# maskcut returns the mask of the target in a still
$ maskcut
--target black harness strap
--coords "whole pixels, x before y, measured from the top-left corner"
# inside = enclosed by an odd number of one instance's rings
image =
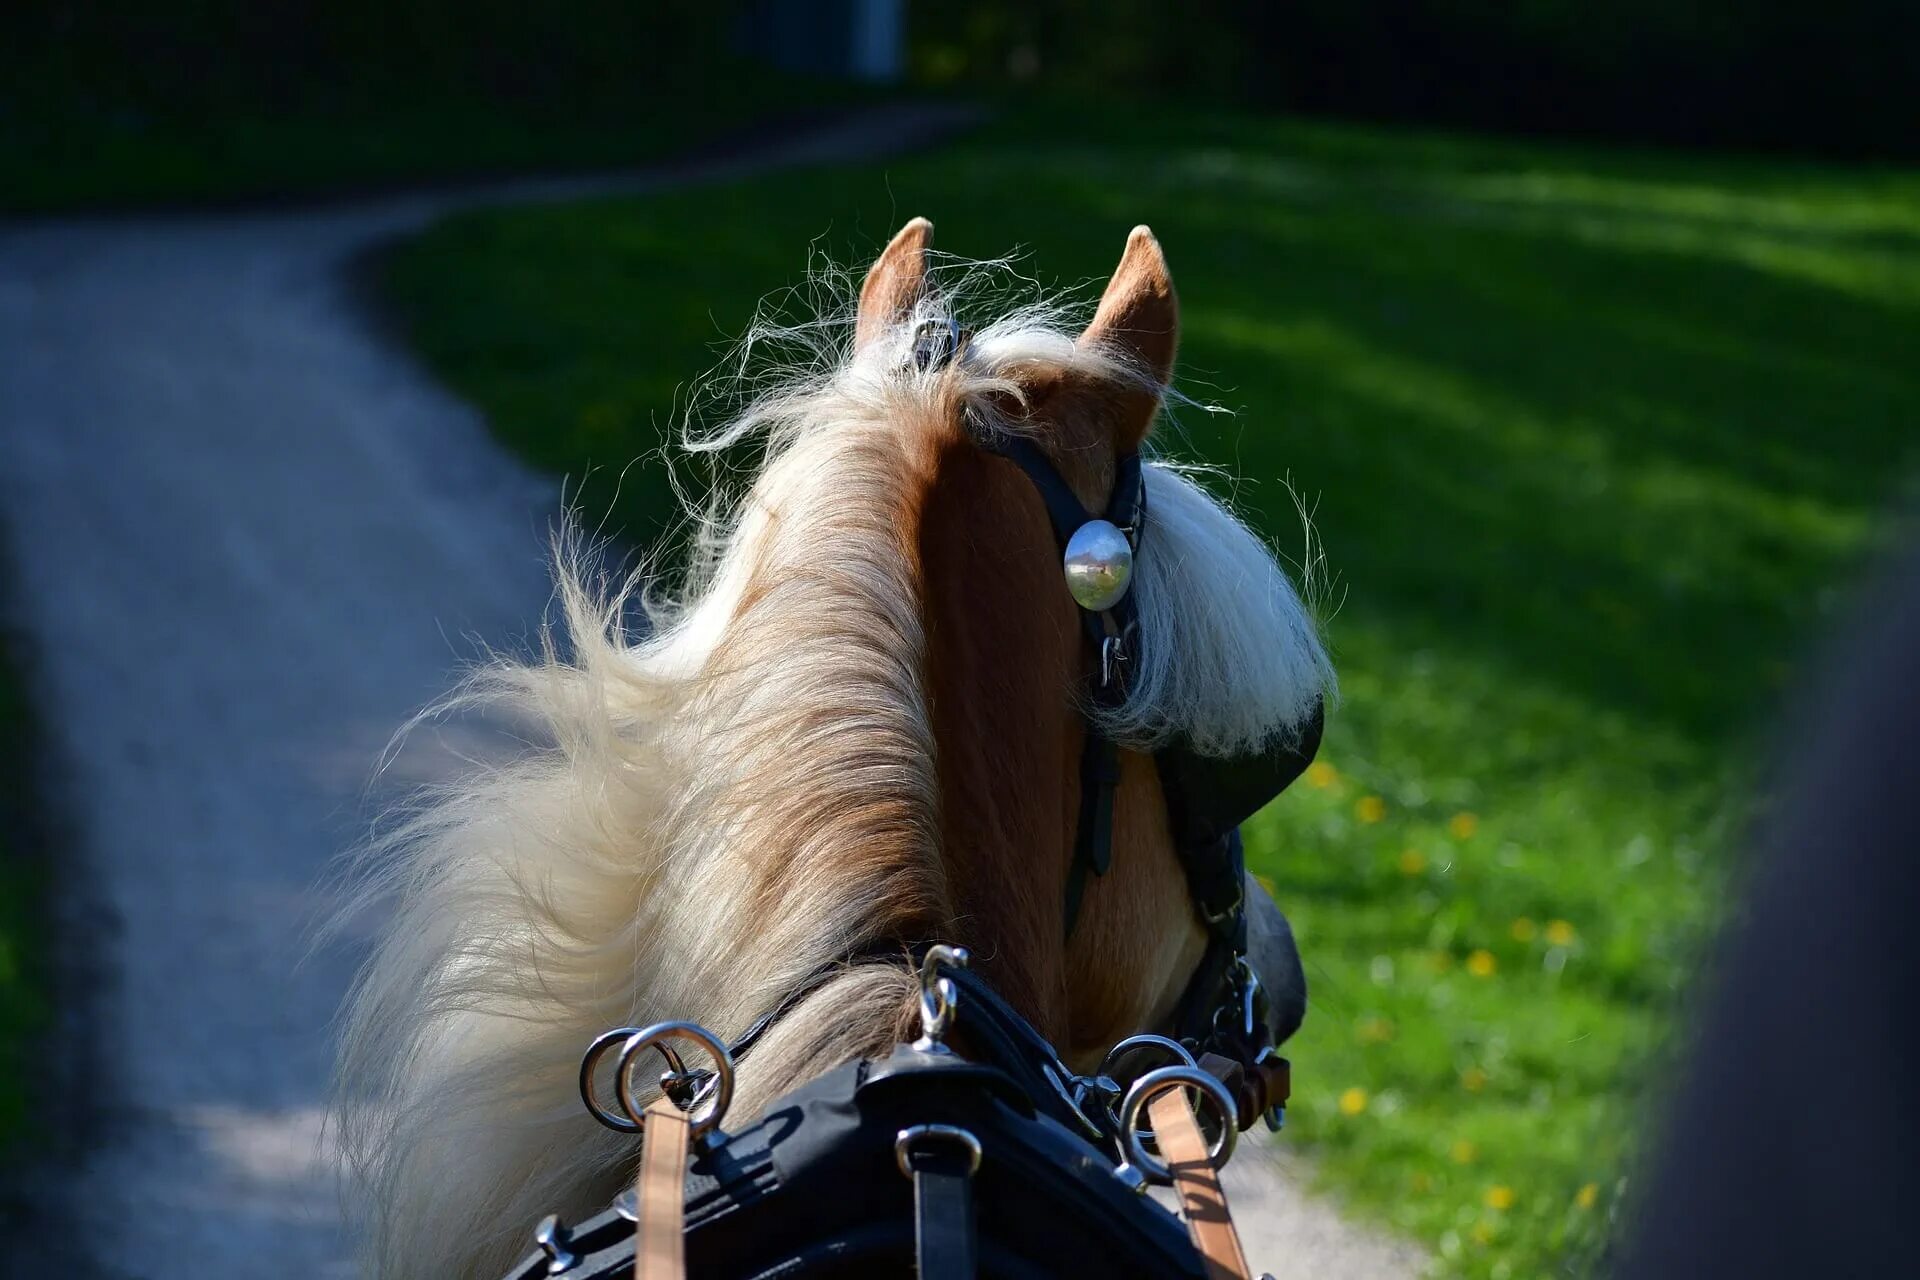
[[[913,1142],[906,1147],[903,1161],[913,1180],[916,1268],[920,1280],[974,1280],[976,1272],[972,1169],[968,1152],[952,1143]]]

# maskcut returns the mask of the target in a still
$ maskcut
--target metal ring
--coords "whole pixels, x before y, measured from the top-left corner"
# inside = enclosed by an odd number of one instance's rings
[[[1172,1060],[1168,1065],[1179,1065],[1197,1069],[1197,1062],[1192,1053],[1183,1045],[1168,1037],[1152,1034],[1138,1034],[1119,1041],[1110,1049],[1102,1060],[1096,1075],[1113,1077],[1113,1068],[1129,1054],[1144,1048],[1159,1049]]]
[[[963,947],[936,944],[929,948],[921,963],[919,1005],[922,1034],[917,1046],[923,1049],[939,1045],[952,1021],[957,1002],[957,990],[951,979],[938,975],[941,965],[956,969],[965,969],[970,961],[970,953]]]
[[[971,1178],[979,1169],[982,1159],[982,1148],[978,1139],[970,1132],[960,1127],[941,1124],[921,1124],[898,1130],[894,1147],[897,1165],[902,1175],[911,1179],[914,1173],[908,1160],[914,1144],[923,1140],[939,1140],[954,1143],[968,1154],[967,1176]]]
[[[639,1027],[621,1027],[603,1033],[592,1042],[582,1059],[579,1078],[579,1087],[582,1101],[593,1118],[603,1125],[618,1132],[633,1134],[641,1132],[640,1124],[603,1104],[596,1093],[594,1079],[601,1060],[614,1046],[622,1044],[643,1031]],[[685,1071],[684,1060],[663,1040],[653,1046],[663,1057],[672,1071],[680,1073]]]
[[[935,979],[941,966],[956,969],[967,969],[970,964],[970,953],[968,948],[941,943],[929,946],[920,966],[920,978],[923,988],[931,985]]]
[[[643,1107],[637,1102],[633,1086],[632,1071],[637,1054],[643,1049],[660,1047],[669,1037],[683,1037],[699,1043],[714,1061],[716,1083],[705,1108],[696,1108],[689,1118],[693,1137],[699,1137],[714,1129],[724,1116],[730,1104],[734,1088],[734,1064],[727,1046],[710,1031],[696,1023],[672,1021],[654,1024],[632,1035],[624,1043],[616,1066],[615,1083],[617,1100],[635,1125],[633,1132],[643,1131]]]
[[[1171,1170],[1164,1162],[1144,1149],[1136,1128],[1141,1110],[1154,1098],[1174,1088],[1190,1088],[1215,1105],[1223,1122],[1221,1132],[1207,1156],[1215,1168],[1223,1167],[1232,1156],[1238,1137],[1237,1106],[1223,1084],[1208,1072],[1197,1068],[1175,1066],[1162,1068],[1142,1076],[1129,1090],[1120,1110],[1120,1138],[1127,1161],[1153,1181],[1164,1184],[1172,1180]]]

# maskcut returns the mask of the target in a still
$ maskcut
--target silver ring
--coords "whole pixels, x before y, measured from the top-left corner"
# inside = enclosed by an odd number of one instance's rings
[[[641,1132],[641,1124],[603,1105],[595,1091],[594,1079],[601,1061],[610,1050],[641,1033],[642,1029],[635,1027],[621,1027],[603,1033],[592,1042],[582,1059],[579,1078],[580,1096],[589,1113],[601,1124],[618,1132],[633,1134]],[[662,1041],[653,1046],[663,1057],[672,1071],[684,1074],[684,1062],[668,1043]]]
[[[911,1179],[914,1174],[908,1159],[915,1144],[925,1140],[937,1140],[954,1143],[968,1154],[967,1176],[971,1178],[979,1169],[982,1159],[982,1148],[978,1139],[970,1132],[960,1127],[940,1124],[920,1124],[901,1129],[897,1134],[894,1146],[897,1166],[902,1175]]]
[[[730,1104],[734,1088],[734,1064],[727,1046],[706,1028],[691,1022],[672,1021],[654,1024],[630,1036],[623,1044],[616,1067],[615,1084],[618,1101],[634,1124],[633,1133],[644,1129],[643,1108],[637,1101],[633,1085],[633,1069],[638,1052],[648,1048],[661,1048],[669,1037],[684,1037],[700,1044],[714,1061],[716,1083],[705,1105],[696,1107],[689,1117],[692,1135],[697,1138],[714,1129],[724,1116]]]
[[[1197,1068],[1197,1061],[1187,1048],[1171,1038],[1154,1034],[1138,1034],[1119,1041],[1106,1053],[1095,1075],[1113,1077],[1113,1068],[1135,1051],[1148,1048],[1160,1050],[1171,1060],[1168,1064]]]
[[[929,948],[920,966],[920,980],[919,1005],[922,1033],[919,1047],[926,1048],[940,1043],[952,1021],[957,1002],[957,989],[951,980],[939,974],[941,965],[956,969],[965,969],[970,961],[970,953],[963,947],[937,944]]]
[[[1172,1174],[1169,1166],[1143,1148],[1136,1128],[1141,1110],[1154,1098],[1175,1088],[1192,1088],[1203,1100],[1213,1102],[1223,1123],[1221,1133],[1207,1154],[1215,1169],[1223,1167],[1232,1156],[1238,1137],[1237,1106],[1223,1084],[1208,1072],[1194,1067],[1174,1066],[1158,1069],[1143,1076],[1129,1089],[1120,1111],[1120,1138],[1127,1161],[1154,1182],[1164,1184],[1171,1182]]]

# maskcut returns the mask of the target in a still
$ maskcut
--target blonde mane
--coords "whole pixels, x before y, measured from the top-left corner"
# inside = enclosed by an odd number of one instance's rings
[[[984,430],[1016,429],[997,413],[1036,373],[1070,371],[1119,380],[1136,376],[1111,356],[1081,348],[1054,306],[1017,306],[983,323],[951,366],[911,373],[914,323],[965,306],[998,265],[955,263],[919,315],[852,353],[850,306],[803,326],[755,325],[744,354],[798,341],[806,358],[778,375],[734,383],[758,388],[723,429],[684,442],[697,453],[756,437],[765,451],[741,497],[705,506],[686,583],[676,596],[648,598],[645,635],[627,626],[634,579],[607,590],[564,544],[556,566],[559,627],[545,629],[539,660],[491,659],[430,714],[476,710],[510,719],[529,746],[419,799],[368,849],[355,906],[392,912],[345,1009],[336,1114],[341,1144],[361,1185],[368,1272],[393,1280],[504,1272],[543,1213],[583,1216],[603,1206],[633,1166],[638,1143],[600,1128],[582,1110],[574,1083],[582,1050],[601,1030],[674,1018],[697,1021],[729,1039],[813,974],[866,943],[937,935],[953,916],[940,847],[936,752],[924,699],[923,583],[914,535],[928,439],[966,410]],[[1137,572],[1145,661],[1110,727],[1124,742],[1149,747],[1174,731],[1219,754],[1292,732],[1332,680],[1310,617],[1264,544],[1183,475],[1155,462],[1147,479],[1151,523]],[[893,1043],[910,1008],[911,984],[901,969],[851,968],[784,1016],[741,1069],[736,1121],[811,1074]]]

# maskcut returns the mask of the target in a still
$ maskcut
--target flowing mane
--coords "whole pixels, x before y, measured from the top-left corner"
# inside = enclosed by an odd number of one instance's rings
[[[543,1213],[583,1214],[603,1206],[631,1170],[637,1144],[591,1123],[574,1092],[581,1051],[603,1029],[671,1018],[698,1021],[728,1039],[822,968],[874,941],[938,937],[955,923],[956,897],[942,852],[939,755],[928,700],[920,510],[939,460],[932,443],[965,411],[982,430],[1019,430],[1010,412],[1036,378],[1064,374],[1135,383],[1141,375],[1116,355],[1077,344],[1058,307],[1031,304],[980,318],[974,295],[997,274],[990,265],[953,262],[911,319],[856,347],[850,299],[801,329],[756,328],[752,351],[771,337],[802,338],[808,358],[778,374],[753,373],[758,393],[720,430],[688,442],[698,450],[758,438],[763,457],[740,498],[701,513],[693,568],[678,595],[643,600],[651,625],[638,635],[627,623],[636,582],[600,587],[577,555],[557,556],[557,626],[547,628],[539,660],[491,659],[435,711],[482,711],[510,719],[532,746],[421,798],[372,845],[358,907],[382,902],[392,912],[345,1012],[337,1113],[342,1144],[364,1188],[370,1272],[394,1280],[504,1269]],[[1153,531],[1136,568],[1144,657],[1130,699],[1109,717],[1117,741],[1144,748],[1177,731],[1220,755],[1293,732],[1332,680],[1311,619],[1265,545],[1181,472],[1156,461],[1147,479]],[[811,1073],[893,1044],[911,1007],[913,984],[901,969],[871,965],[845,971],[783,1017],[742,1068],[735,1114],[748,1115]],[[962,359],[928,373],[911,372],[915,323],[952,312],[975,324]]]

